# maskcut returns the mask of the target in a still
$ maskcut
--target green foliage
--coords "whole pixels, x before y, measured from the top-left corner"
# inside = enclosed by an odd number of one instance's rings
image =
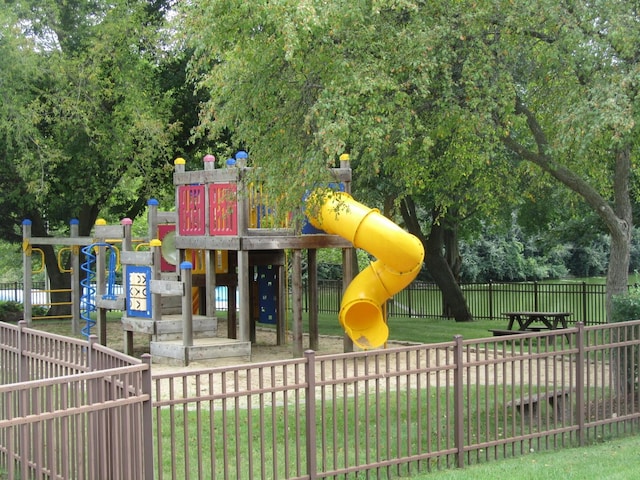
[[[629,289],[628,293],[613,296],[612,303],[611,322],[623,322],[640,319],[640,288],[634,287]]]
[[[511,230],[505,234],[490,228],[485,228],[482,235],[471,242],[461,242],[461,251],[463,259],[461,275],[461,280],[465,282],[512,281],[538,280],[567,277],[568,272],[566,265],[570,255],[570,248],[566,245],[556,245],[543,251],[536,245],[535,238],[526,238],[515,223]]]
[[[22,304],[15,302],[10,301],[4,302],[6,301],[0,301],[0,317],[10,313],[22,312],[23,310]]]
[[[343,278],[342,251],[341,249],[320,249],[318,252],[317,264],[318,262],[318,277],[322,280],[338,280]],[[356,248],[356,253],[359,271],[364,270],[370,261],[370,256],[364,251]]]
[[[170,146],[175,127],[169,122],[171,95],[159,88],[159,65],[162,59],[163,32],[147,2],[55,2],[11,1],[4,10],[0,33],[7,55],[0,55],[3,73],[3,100],[0,104],[4,114],[0,116],[0,162],[9,182],[3,190],[2,225],[17,225],[22,218],[44,218],[52,231],[74,218],[79,218],[81,234],[86,234],[109,199],[122,210],[135,204],[139,197],[147,198],[155,192],[159,193],[170,178],[172,153]],[[9,239],[11,231],[3,231],[2,236]]]
[[[473,214],[491,216],[519,196],[548,191],[552,181],[559,181],[586,202],[610,232],[619,235],[620,225],[630,225],[629,190],[626,185],[637,159],[638,125],[637,57],[633,44],[640,35],[635,6],[627,2],[563,2],[461,1],[421,2],[392,0],[333,2],[211,0],[181,3],[187,42],[194,54],[189,67],[192,80],[210,97],[203,105],[195,140],[224,131],[231,132],[237,148],[249,148],[255,165],[263,166],[267,189],[277,194],[288,190],[292,207],[308,187],[322,181],[323,168],[345,150],[351,153],[357,187],[363,186],[377,202],[411,196],[420,200],[422,222],[430,225],[430,212],[437,210],[444,219],[450,211],[463,220]],[[627,266],[626,244],[614,244],[612,290],[622,291]],[[538,269],[524,265],[508,275],[518,277],[525,268]],[[295,185],[284,172],[296,172]],[[554,207],[554,195],[543,204]],[[507,253],[518,259],[518,250]]]
[[[23,304],[17,302],[9,301],[0,301],[0,321],[9,322],[16,322],[23,319]],[[42,307],[35,307],[33,310],[34,315],[46,315],[46,309]]]

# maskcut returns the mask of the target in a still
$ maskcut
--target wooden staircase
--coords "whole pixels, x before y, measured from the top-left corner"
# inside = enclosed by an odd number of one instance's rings
[[[145,319],[123,316],[122,323],[126,331],[151,335],[150,352],[153,362],[162,363],[187,365],[191,362],[235,358],[239,363],[251,360],[251,342],[217,336],[217,318],[199,315],[192,315],[193,340],[192,345],[185,345],[183,337],[183,315],[174,313],[165,315],[159,320]]]

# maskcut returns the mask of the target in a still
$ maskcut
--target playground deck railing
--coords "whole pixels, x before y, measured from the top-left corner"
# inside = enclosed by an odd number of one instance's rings
[[[303,357],[252,364],[213,367],[199,366],[149,376],[150,366],[89,342],[62,338],[18,326],[0,324],[0,401],[0,478],[134,478],[179,479],[276,478],[280,479],[361,478],[387,479],[526,455],[531,452],[573,447],[638,432],[640,425],[640,393],[637,367],[640,363],[640,321],[584,327],[581,323],[568,329],[468,340],[458,336],[449,342],[403,346],[372,351],[325,355],[307,351]]]
[[[17,479],[47,478],[70,479],[153,479],[152,458],[151,389],[150,356],[142,361],[101,346],[93,335],[88,341],[60,336],[28,328],[24,321],[16,325],[0,322],[0,478]]]

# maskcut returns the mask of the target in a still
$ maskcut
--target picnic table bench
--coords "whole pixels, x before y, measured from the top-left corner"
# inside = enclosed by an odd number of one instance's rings
[[[514,335],[526,332],[535,332],[568,328],[568,319],[571,314],[570,312],[546,312],[524,311],[518,311],[514,312],[506,312],[502,315],[508,318],[507,329],[490,329],[494,336],[507,335]]]
[[[558,421],[562,421],[566,414],[570,413],[569,402],[569,397],[574,388],[562,388],[562,389],[536,393],[536,394],[521,397],[507,403],[506,407],[515,407],[527,422],[531,418],[536,418],[538,413],[538,408],[541,403],[546,401],[553,408],[554,418]]]

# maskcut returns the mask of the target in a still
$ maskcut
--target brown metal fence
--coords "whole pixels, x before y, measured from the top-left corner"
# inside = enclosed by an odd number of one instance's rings
[[[640,339],[640,321],[621,324],[587,327],[580,324],[568,330],[472,340],[457,337],[451,342],[318,357],[310,351],[302,358],[265,363],[154,375],[155,450],[158,479],[247,479],[396,478],[443,468],[458,467],[545,450],[582,445],[595,440],[638,431],[640,415],[637,374]]]
[[[18,326],[0,322],[0,479],[153,479],[151,441],[144,442],[152,436],[150,363],[148,355],[142,362],[99,345],[93,337],[86,341],[59,336],[27,328],[22,321]]]
[[[94,344],[0,324],[2,383],[13,382],[0,387],[0,478],[32,478],[283,479],[354,478],[387,479],[518,456],[535,451],[570,447],[639,431],[640,414],[638,380],[640,360],[640,321],[551,331],[469,340],[457,336],[451,342],[320,356],[308,350],[303,357],[265,363],[183,370],[158,374],[149,379],[149,363],[130,362],[126,357]],[[34,380],[16,383],[26,371]]]

